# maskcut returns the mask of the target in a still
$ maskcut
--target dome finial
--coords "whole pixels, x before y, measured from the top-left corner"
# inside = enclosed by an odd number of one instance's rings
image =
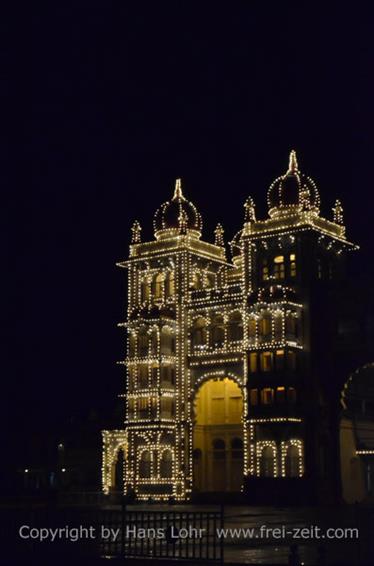
[[[134,244],[140,243],[141,241],[141,231],[142,229],[140,224],[139,221],[135,220],[133,224],[131,229],[132,235],[131,243]]]
[[[175,189],[174,193],[173,200],[179,198],[183,197],[182,191],[181,180],[180,178],[177,178],[175,182]]]
[[[288,171],[293,173],[294,172],[298,171],[298,165],[297,161],[296,152],[295,150],[291,150],[289,158],[289,166]]]

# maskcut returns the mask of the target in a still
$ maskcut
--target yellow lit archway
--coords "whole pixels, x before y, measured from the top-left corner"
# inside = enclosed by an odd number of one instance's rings
[[[240,386],[232,379],[226,377],[222,379],[210,379],[204,382],[197,391],[195,399],[195,415],[193,439],[193,472],[194,476],[193,483],[195,490],[201,492],[213,491],[218,492],[237,492],[241,489],[243,478],[243,397]]]

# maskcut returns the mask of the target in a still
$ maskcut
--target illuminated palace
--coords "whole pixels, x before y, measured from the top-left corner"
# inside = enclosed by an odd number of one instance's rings
[[[199,493],[244,492],[249,499],[262,501],[276,493],[292,493],[295,498],[336,490],[339,452],[329,389],[333,377],[323,370],[324,359],[330,352],[328,318],[331,301],[323,300],[324,310],[317,303],[331,284],[342,277],[345,252],[357,248],[346,239],[342,206],[337,200],[330,219],[321,217],[319,192],[314,181],[299,170],[296,155],[292,150],[287,171],[273,182],[267,193],[268,219],[257,220],[253,198],[246,199],[243,225],[230,243],[230,257],[226,256],[223,227],[217,224],[214,244],[202,240],[202,217],[194,205],[185,198],[179,178],[171,200],[161,205],[154,216],[154,241],[142,242],[140,222],[133,223],[129,259],[118,265],[128,270],[128,313],[124,326],[127,332],[126,381],[124,396],[125,422],[122,430],[103,431],[103,489],[106,494],[115,488],[140,499],[187,500]],[[116,485],[117,471],[119,460],[121,464],[121,486]]]

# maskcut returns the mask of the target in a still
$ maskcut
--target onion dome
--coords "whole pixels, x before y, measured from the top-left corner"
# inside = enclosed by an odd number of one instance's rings
[[[202,229],[202,219],[194,204],[187,200],[182,193],[181,179],[177,179],[175,185],[175,189],[173,197],[170,201],[165,202],[156,212],[154,219],[154,231],[156,239],[161,239],[181,234],[186,234],[196,238],[200,238]]]
[[[319,214],[320,200],[318,190],[314,181],[300,172],[298,166],[296,152],[291,150],[289,160],[289,167],[286,173],[275,180],[269,188],[267,197],[270,217],[281,217],[290,214],[305,211],[309,211]]]

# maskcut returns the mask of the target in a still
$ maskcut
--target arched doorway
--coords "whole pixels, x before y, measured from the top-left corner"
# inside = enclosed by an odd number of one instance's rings
[[[117,453],[116,459],[114,463],[114,480],[112,489],[116,492],[122,493],[124,488],[124,461],[125,459],[124,450],[121,446]]]
[[[236,492],[240,491],[243,479],[243,395],[239,386],[231,377],[221,379],[210,379],[204,382],[197,391],[195,399],[195,419],[193,439],[193,483],[195,491],[204,492],[210,491],[223,492]]]

